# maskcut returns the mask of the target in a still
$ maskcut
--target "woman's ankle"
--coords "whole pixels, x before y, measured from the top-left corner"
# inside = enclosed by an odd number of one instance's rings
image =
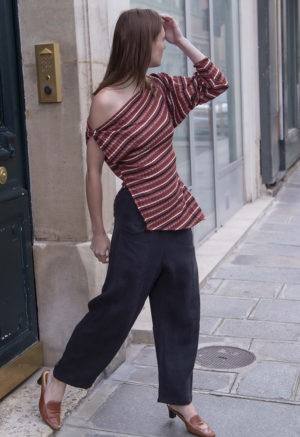
[[[57,386],[66,387],[67,384],[64,382],[56,378],[53,373],[53,370],[51,370],[50,375],[49,375],[51,379],[52,382]]]
[[[184,416],[186,420],[190,420],[190,419],[193,415],[197,414],[195,409],[192,403],[190,403],[188,404],[177,405],[173,404],[169,404],[174,410],[179,412],[180,413]]]
[[[52,388],[51,391],[54,389],[55,391],[60,393],[63,395],[65,391],[66,387],[66,383],[63,382],[54,377],[53,373],[52,373],[48,376],[50,377],[49,382],[50,383]]]
[[[189,407],[192,406],[192,403],[188,403],[190,404],[169,404],[170,406],[176,408],[176,407],[181,408]]]

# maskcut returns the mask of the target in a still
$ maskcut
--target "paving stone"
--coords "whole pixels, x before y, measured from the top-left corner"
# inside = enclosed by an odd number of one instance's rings
[[[241,298],[227,297],[212,295],[205,295],[201,297],[201,315],[206,316],[216,317],[235,318],[242,318],[246,317],[257,302],[255,299],[247,299]]]
[[[200,322],[200,333],[203,334],[212,334],[218,326],[220,323],[222,319],[221,318],[207,317],[202,316]]]
[[[287,323],[280,323],[268,321],[246,320],[224,320],[220,327],[216,330],[215,334],[219,335],[228,336],[238,336],[252,338],[275,340],[298,340],[299,336],[299,325]]]
[[[296,224],[300,224],[300,216],[294,216],[290,218],[290,223]]]
[[[299,227],[295,224],[290,223],[286,224],[280,223],[268,223],[262,222],[256,224],[255,229],[257,229],[261,231],[268,232],[284,233],[284,235],[288,235],[289,234],[293,236],[297,239],[299,240],[300,238],[300,231]]]
[[[116,432],[124,432],[124,429],[130,435],[161,437],[171,435],[180,436],[182,431],[181,427],[173,427],[173,421],[169,420],[166,407],[157,403],[157,388],[133,385],[129,384],[122,384],[110,397],[106,402],[89,420],[93,427],[107,431]]]
[[[261,299],[254,311],[249,318],[257,320],[267,320],[281,322],[296,323],[300,324],[300,301],[294,300],[273,300]],[[298,324],[298,329],[300,326]]]
[[[182,422],[178,419],[169,419],[165,405],[156,402],[157,398],[157,389],[150,387],[144,387],[125,384],[118,388],[103,406],[99,408],[89,420],[88,424],[92,429],[83,429],[87,426],[86,422],[82,421],[80,430],[81,434],[69,434],[70,427],[65,426],[59,433],[61,437],[83,437],[98,436],[97,431],[101,429],[106,437],[110,435],[116,437],[121,435],[145,437],[177,437],[190,436]],[[285,404],[260,402],[255,400],[241,399],[224,396],[216,396],[195,392],[193,396],[193,402],[198,412],[220,437],[241,437],[241,430],[244,437],[251,437],[256,436],[273,437],[278,435],[278,430],[284,429],[284,435],[291,437],[300,437],[300,423],[299,406]]]
[[[273,282],[300,283],[300,269],[290,268],[277,268],[254,266],[240,266],[224,264],[219,267],[213,272],[212,277],[217,278],[227,279],[250,280],[254,278],[258,281]]]
[[[73,413],[71,416],[67,416],[63,422],[65,424],[69,424],[73,425],[84,421],[88,427],[88,421],[91,416],[103,405],[116,389],[122,384],[118,381],[113,380],[110,375],[107,379],[103,379],[90,390],[84,402],[81,402],[75,410],[76,414]],[[62,406],[65,402],[63,400]]]
[[[300,209],[292,205],[288,204],[282,205],[281,201],[276,203],[275,202],[272,208],[272,215],[279,215],[277,216],[283,215],[296,216],[300,216]]]
[[[263,223],[271,224],[276,223],[288,223],[290,218],[290,216],[289,214],[285,215],[277,215],[271,214],[263,220]]]
[[[194,369],[193,374],[193,389],[206,390],[216,391],[229,393],[236,377],[236,373],[232,372],[212,371],[200,370]]]
[[[299,238],[294,239],[296,238],[290,233],[287,234],[275,232],[268,232],[257,230],[252,230],[250,234],[247,237],[247,241],[252,243],[254,242],[261,243],[262,241],[265,243],[279,244],[291,246],[299,246]]]
[[[290,268],[292,267],[300,269],[300,258],[295,258],[288,256],[287,257],[281,256],[271,256],[265,257],[267,256],[253,255],[242,255],[238,254],[233,256],[229,259],[227,261],[235,265],[263,266],[270,267],[278,267],[287,266]]]
[[[300,203],[300,191],[298,187],[289,187],[285,186],[287,187],[283,187],[279,192],[276,199],[283,203],[290,203],[295,204]]]
[[[134,364],[155,366],[157,365],[157,361],[155,347],[153,346],[145,346],[133,361]]]
[[[131,332],[132,339],[133,343],[138,344],[154,344],[154,339],[152,329],[148,325],[147,328],[143,329],[138,329],[140,328],[135,329],[133,328]]]
[[[256,356],[261,358],[261,360],[270,360],[288,362],[299,363],[299,371],[300,369],[300,342],[274,342],[258,340],[255,339],[252,344],[250,350],[255,353]]]
[[[137,382],[142,384],[151,385],[158,385],[158,371],[157,367],[151,366],[139,367],[135,366],[130,374],[128,378],[128,381],[133,382]]]
[[[279,297],[285,299],[300,300],[300,285],[298,284],[288,284],[286,285],[285,285]]]
[[[201,289],[200,287],[200,294],[213,294],[218,288],[222,282],[222,280],[218,279],[209,279]]]
[[[240,379],[237,389],[237,393],[242,395],[253,396],[264,398],[281,399],[288,400],[292,398],[299,371],[297,366],[285,363],[265,362],[258,362],[256,367],[252,368],[245,374],[239,377]]]
[[[288,184],[293,183],[295,183],[300,184],[300,174],[299,167],[295,169],[292,174],[289,175],[287,182]]]
[[[112,375],[112,379],[124,382],[135,382],[140,383],[146,385],[158,385],[158,371],[156,366],[141,366],[135,365],[131,363],[125,363]]]
[[[292,246],[281,244],[270,243],[270,244],[248,242],[248,238],[238,249],[236,253],[243,254],[255,255],[266,256],[266,257],[271,256],[281,256],[296,257],[300,257],[300,246]]]
[[[273,298],[277,296],[282,287],[282,283],[268,283],[260,281],[250,281],[228,280],[224,280],[221,285],[218,289],[215,294],[218,295],[228,296],[243,297],[260,297]]]
[[[223,336],[214,334],[215,335],[199,335],[199,340],[198,347],[201,348],[205,345],[205,346],[214,345],[224,345],[237,347],[249,350],[250,346],[252,340],[250,338],[236,337]],[[197,367],[197,365],[194,366]]]

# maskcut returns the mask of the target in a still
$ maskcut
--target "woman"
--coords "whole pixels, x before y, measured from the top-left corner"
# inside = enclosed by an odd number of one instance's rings
[[[150,10],[132,9],[121,14],[116,25],[110,59],[104,79],[94,93],[87,126],[87,167],[86,188],[93,233],[91,248],[100,262],[109,264],[106,278],[101,294],[88,302],[89,311],[74,330],[63,355],[52,371],[44,371],[40,379],[42,385],[40,407],[42,418],[54,429],[60,429],[60,408],[66,384],[84,388],[90,387],[100,373],[109,363],[122,345],[148,296],[150,300],[159,374],[159,401],[167,404],[170,419],[176,416],[182,419],[190,432],[199,436],[211,437],[215,435],[208,425],[197,415],[192,403],[192,374],[198,346],[200,304],[199,299],[198,274],[191,227],[205,218],[199,205],[180,179],[176,170],[176,160],[172,142],[174,129],[194,107],[216,97],[229,87],[226,79],[213,63],[184,37],[173,18]],[[111,242],[107,236],[102,222],[102,192],[101,173],[104,160],[123,182],[114,202],[114,229]],[[183,51],[192,61],[196,70],[191,78],[169,75],[165,73],[146,75],[147,68],[160,66],[166,40]]]

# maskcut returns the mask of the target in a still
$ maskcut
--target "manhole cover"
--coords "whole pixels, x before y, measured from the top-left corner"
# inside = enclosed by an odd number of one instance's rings
[[[247,366],[257,359],[253,353],[239,348],[226,346],[209,346],[200,349],[197,354],[196,362],[200,365],[209,368],[213,368],[228,369]]]

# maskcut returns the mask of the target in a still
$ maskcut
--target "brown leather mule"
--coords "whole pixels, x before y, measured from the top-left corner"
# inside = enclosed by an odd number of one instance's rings
[[[61,409],[61,402],[53,401],[49,401],[45,404],[45,392],[47,383],[47,379],[50,372],[49,370],[45,370],[37,382],[41,385],[41,394],[39,403],[39,407],[40,413],[43,419],[51,428],[58,431],[61,427],[60,411]]]
[[[177,416],[184,422],[188,431],[193,434],[198,436],[205,437],[215,437],[215,433],[213,431],[203,420],[199,415],[195,415],[190,418],[188,422],[183,415],[170,406],[168,405],[167,405],[169,413],[169,417],[171,418],[175,418]]]

